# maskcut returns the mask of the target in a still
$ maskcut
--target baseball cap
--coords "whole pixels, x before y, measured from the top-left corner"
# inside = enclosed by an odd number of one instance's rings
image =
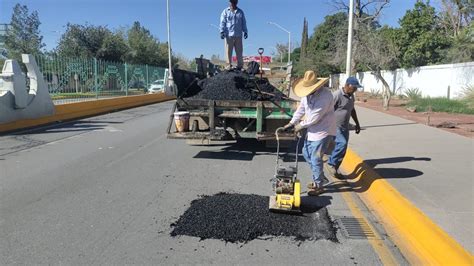
[[[358,88],[362,87],[359,82],[357,78],[353,77],[349,77],[348,79],[347,77],[346,84],[347,85],[351,85],[357,88]]]

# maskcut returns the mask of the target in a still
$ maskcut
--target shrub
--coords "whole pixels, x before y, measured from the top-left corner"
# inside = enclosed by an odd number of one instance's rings
[[[468,105],[466,101],[462,100],[458,100],[448,99],[443,97],[431,98],[430,97],[424,98],[419,98],[411,99],[407,104],[407,106],[412,107],[416,107],[417,112],[424,112],[429,111],[438,112],[459,113],[470,114],[474,114],[474,109]]]
[[[474,108],[474,85],[471,85],[464,87],[461,92],[460,95],[461,100],[466,102],[466,103],[470,108]]]
[[[421,98],[422,96],[421,90],[418,88],[412,88],[410,89],[406,89],[404,93],[409,100],[413,100]]]

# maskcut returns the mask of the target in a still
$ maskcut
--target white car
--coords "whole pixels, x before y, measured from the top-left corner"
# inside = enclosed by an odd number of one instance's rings
[[[162,79],[160,80],[156,80],[149,85],[148,93],[157,93],[164,92],[165,84],[164,80]]]

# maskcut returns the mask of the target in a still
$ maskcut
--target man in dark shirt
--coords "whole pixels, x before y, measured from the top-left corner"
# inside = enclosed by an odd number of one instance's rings
[[[353,93],[361,86],[358,80],[354,77],[349,77],[346,81],[344,87],[334,92],[333,93],[336,123],[337,131],[336,129],[335,147],[328,160],[326,167],[326,169],[331,177],[341,177],[336,173],[341,164],[347,149],[349,138],[349,120],[351,116],[355,123],[355,130],[356,134],[360,134],[360,126],[354,106],[354,97]]]

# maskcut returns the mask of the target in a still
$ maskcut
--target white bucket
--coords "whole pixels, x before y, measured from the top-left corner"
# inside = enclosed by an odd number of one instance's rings
[[[178,132],[187,132],[189,129],[189,123],[190,113],[186,111],[179,111],[181,112],[176,112],[174,113],[174,117],[176,128]]]

